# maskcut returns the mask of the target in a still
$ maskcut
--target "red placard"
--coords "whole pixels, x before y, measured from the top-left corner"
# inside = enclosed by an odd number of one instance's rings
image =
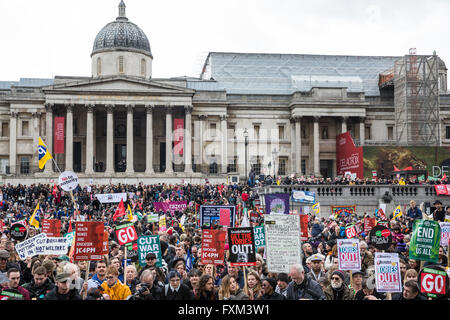
[[[121,225],[120,225],[116,227],[116,234],[120,245],[123,245],[137,240],[138,236],[133,224],[134,223],[129,223]]]
[[[301,241],[307,241],[308,239],[308,222],[309,216],[306,214],[300,214],[300,222],[301,238],[300,236]]]
[[[222,226],[229,226],[230,224],[230,216],[231,214],[230,209],[224,208],[220,208],[219,224]]]
[[[184,137],[184,119],[180,118],[175,118],[174,121],[174,135],[173,139],[174,143],[174,154],[177,155],[183,155]]]
[[[352,138],[349,132],[344,133],[336,136],[336,155],[337,175],[344,176],[345,172],[356,173],[357,178],[362,179],[364,178],[363,171],[363,147],[356,147]]]
[[[64,152],[64,117],[55,117],[54,120],[54,146],[53,153],[56,154],[63,154]]]
[[[442,274],[431,273],[421,272],[421,280],[420,278],[421,284],[421,292],[427,294],[433,294],[444,295],[446,294],[447,282],[447,276]]]
[[[43,219],[42,222],[42,232],[46,234],[48,238],[49,237],[60,237],[61,235],[61,220],[55,219]]]
[[[366,217],[364,219],[364,232],[370,232],[370,231],[376,224],[376,218],[372,218]]]
[[[226,235],[226,231],[223,230],[205,229],[202,232],[202,253],[201,260],[202,264],[206,264],[223,265],[224,261],[224,248]]]
[[[104,222],[76,222],[75,225],[76,234],[75,239],[75,251],[73,257],[74,261],[97,260],[101,260],[103,255],[105,251],[104,238]]]
[[[450,195],[450,185],[440,184],[442,185],[435,185],[436,194],[439,195]]]

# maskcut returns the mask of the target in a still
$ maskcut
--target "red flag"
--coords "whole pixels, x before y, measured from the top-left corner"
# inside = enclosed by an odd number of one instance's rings
[[[413,170],[412,166],[407,166],[409,167],[406,167],[402,170],[405,171]]]
[[[122,198],[121,200],[118,207],[115,212],[113,216],[113,217],[114,222],[118,217],[124,216],[126,214],[124,205],[123,200]]]
[[[394,164],[394,171],[400,171],[400,169],[398,169]]]

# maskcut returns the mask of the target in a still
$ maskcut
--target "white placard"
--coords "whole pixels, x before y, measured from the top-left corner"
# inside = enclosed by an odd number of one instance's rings
[[[36,253],[36,241],[43,238],[46,238],[46,236],[43,232],[31,238],[25,240],[15,245],[16,252],[18,253],[20,260],[24,260],[28,257],[32,257],[37,254]]]
[[[450,234],[450,222],[440,222],[441,232],[441,236],[440,245],[445,247],[449,246]]]
[[[35,250],[37,255],[63,255],[67,254],[69,245],[67,239],[63,237],[43,237],[45,238],[40,238],[35,241]]]
[[[119,203],[122,199],[125,203],[127,200],[127,193],[110,193],[108,194],[95,194],[95,197],[102,203]]]
[[[361,261],[359,245],[359,239],[337,239],[338,259],[339,270],[343,270],[360,271],[361,269]]]
[[[71,191],[75,189],[78,185],[78,178],[76,174],[74,172],[70,171],[66,171],[62,173],[61,173],[59,177],[59,184],[64,191]]]
[[[375,252],[374,264],[375,266],[376,288],[377,292],[387,292],[389,293],[402,292],[402,282],[399,263],[399,258],[398,253],[387,253]]]
[[[289,273],[290,266],[302,263],[301,244],[300,238],[301,234],[300,229],[300,219],[299,215],[270,214],[270,215],[264,214],[264,220],[266,244],[266,253],[268,268],[268,272],[279,273]]]

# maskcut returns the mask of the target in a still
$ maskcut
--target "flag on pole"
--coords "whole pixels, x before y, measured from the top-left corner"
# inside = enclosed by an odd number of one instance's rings
[[[398,217],[402,216],[402,211],[400,205],[398,205],[395,210],[393,214],[393,216],[392,220],[396,219]]]
[[[320,214],[320,203],[318,202],[314,204],[313,203],[312,207],[311,207],[314,214]]]
[[[35,228],[39,228],[40,224],[40,215],[41,211],[40,208],[40,204],[38,203],[31,217],[30,216],[29,224],[35,227]]]
[[[45,165],[48,160],[52,159],[52,157],[48,150],[48,149],[42,139],[39,136],[38,145],[38,155],[39,169],[43,169]]]
[[[123,199],[121,199],[121,200],[118,207],[115,212],[113,216],[113,220],[116,221],[117,218],[126,215]]]
[[[134,220],[133,219],[133,216],[131,208],[129,204],[128,205],[127,212],[128,212],[127,216],[127,220],[130,221]]]

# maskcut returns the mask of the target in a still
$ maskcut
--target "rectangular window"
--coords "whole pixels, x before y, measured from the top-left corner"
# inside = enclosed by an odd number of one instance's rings
[[[29,121],[22,121],[22,136],[29,136]]]
[[[278,159],[278,175],[286,175],[286,168],[287,158],[283,157]]]
[[[211,160],[209,171],[210,174],[217,174],[218,172],[218,166],[216,161],[215,160]]]
[[[7,122],[2,122],[2,129],[1,127],[2,133],[1,131],[2,137],[9,137],[9,123]]]
[[[235,155],[233,159],[231,164],[230,162],[228,165],[227,172],[229,173],[233,173],[237,172],[237,163],[238,157],[236,156]]]
[[[303,174],[306,174],[306,160],[301,160],[301,169]]]
[[[23,174],[28,174],[30,173],[29,169],[29,165],[30,159],[29,157],[21,157],[20,164],[20,173]]]
[[[329,139],[328,130],[328,126],[325,126],[321,127],[321,139]]]
[[[261,173],[261,159],[258,155],[256,158],[256,162],[251,165],[251,167],[254,171],[256,175],[260,175]]]
[[[210,135],[212,138],[216,137],[217,133],[216,132],[216,123],[210,123]]]
[[[260,126],[259,125],[255,125],[254,128],[254,138],[257,142],[259,140],[260,128]]]
[[[370,140],[372,139],[371,134],[371,126],[365,126],[365,138],[366,140]]]
[[[124,58],[123,56],[119,56],[119,73],[124,73]]]
[[[388,136],[388,140],[394,140],[394,132],[393,128],[394,130],[393,126],[388,126],[387,129]]]
[[[6,168],[9,167],[9,159],[7,158],[0,158],[0,173],[2,174],[6,174],[7,172],[6,173]]]
[[[285,139],[285,133],[284,135],[285,129],[286,128],[282,125],[280,125],[279,127],[278,125],[279,136],[279,140],[281,140]]]
[[[446,126],[446,139],[450,139],[450,126]]]

